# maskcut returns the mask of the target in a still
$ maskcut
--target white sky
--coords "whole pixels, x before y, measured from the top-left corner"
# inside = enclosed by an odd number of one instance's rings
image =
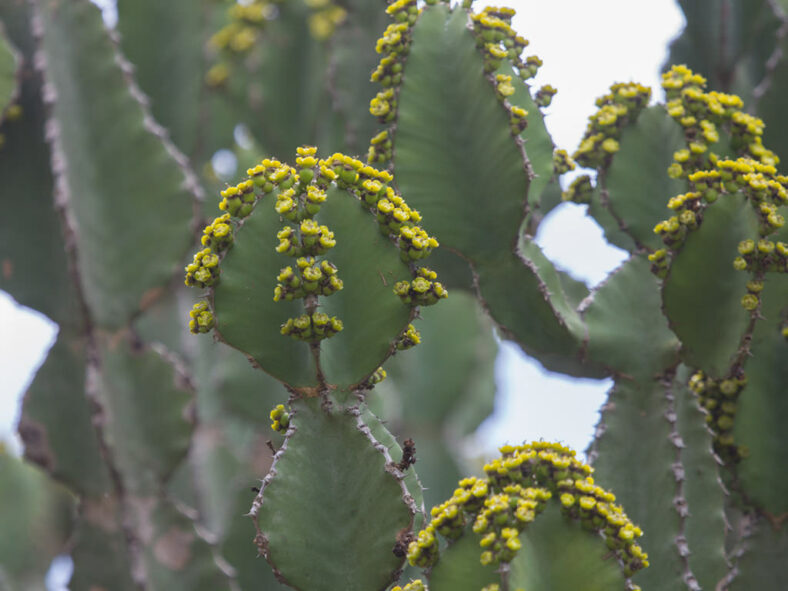
[[[525,54],[536,53],[545,63],[536,80],[537,85],[550,83],[559,90],[548,112],[547,123],[557,145],[572,151],[578,144],[588,116],[594,109],[594,99],[607,91],[610,84],[622,81],[637,81],[651,86],[659,98],[658,70],[666,56],[666,44],[681,30],[682,17],[673,0],[651,0],[645,3],[626,0],[502,0],[496,3],[516,8],[515,28],[531,42]],[[536,363],[525,358],[516,346],[504,343],[497,364],[497,378],[500,394],[495,414],[479,431],[479,442],[489,450],[505,442],[518,443],[525,439],[557,439],[582,451],[588,445],[609,381],[568,380],[562,376],[547,373]],[[54,339],[56,328],[37,314],[18,308],[11,298],[0,292],[0,325],[3,337],[0,342],[0,439],[13,440],[19,400]],[[584,208],[569,204],[544,221],[537,239],[552,260],[591,284],[597,283],[623,260],[621,252],[606,246],[596,225],[584,216]]]

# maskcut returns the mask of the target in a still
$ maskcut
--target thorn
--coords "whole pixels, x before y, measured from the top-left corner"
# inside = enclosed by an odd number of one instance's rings
[[[276,455],[277,451],[273,444],[271,440],[266,440],[266,444],[271,451],[273,455]]]

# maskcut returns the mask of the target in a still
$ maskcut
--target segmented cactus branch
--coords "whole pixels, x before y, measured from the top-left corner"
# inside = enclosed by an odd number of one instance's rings
[[[448,295],[433,271],[419,265],[439,243],[420,226],[421,218],[391,186],[392,176],[339,152],[326,159],[317,159],[315,147],[300,147],[297,152],[295,167],[268,158],[247,171],[248,179],[223,191],[219,208],[226,212],[203,230],[202,248],[186,268],[186,285],[209,288],[208,301],[196,304],[190,315],[190,330],[195,333],[214,331],[226,342],[248,353],[262,368],[291,386],[360,388],[391,353],[402,348],[402,335],[413,335],[410,323],[420,305],[431,305]],[[345,309],[355,317],[350,326],[351,334],[339,347],[367,348],[365,360],[345,353],[337,360],[325,340],[344,333],[346,318],[326,312],[334,308]],[[246,311],[271,324],[283,335],[308,344],[309,356],[295,344],[284,348],[279,340],[247,332]],[[252,259],[257,269],[277,265],[281,271],[263,282],[272,288],[266,295],[254,278],[243,275]],[[375,334],[360,323],[360,307],[365,307],[378,323],[393,328],[393,334]],[[377,222],[366,264],[359,239],[370,235],[359,230]],[[242,306],[221,311],[225,294]],[[260,253],[256,245],[275,240],[279,244]],[[243,262],[227,271],[227,261],[241,256]],[[279,228],[266,237],[258,224]],[[408,306],[400,309],[391,300],[395,294]],[[262,300],[249,306],[249,290]],[[378,300],[386,291],[389,295],[382,309]],[[281,257],[290,257],[296,263],[283,266]],[[395,312],[393,318],[382,317],[384,309]],[[295,351],[300,361],[282,357]],[[322,222],[333,218],[339,226]],[[402,281],[403,274],[414,279]]]

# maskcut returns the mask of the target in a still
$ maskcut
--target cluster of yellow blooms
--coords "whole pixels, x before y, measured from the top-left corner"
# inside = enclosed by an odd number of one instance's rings
[[[702,371],[698,371],[689,379],[689,387],[698,396],[699,404],[707,410],[706,421],[714,434],[713,449],[726,465],[731,465],[739,460],[746,452],[735,445],[732,431],[737,407],[737,400],[747,381],[743,373],[733,377],[717,380],[705,375]]]
[[[343,283],[337,273],[337,266],[326,258],[319,260],[315,257],[323,255],[337,244],[334,235],[327,226],[319,224],[314,218],[326,201],[326,188],[340,177],[329,161],[319,160],[316,156],[317,148],[313,146],[297,147],[295,168],[282,164],[267,175],[267,181],[280,189],[274,207],[286,224],[277,234],[279,243],[275,250],[280,254],[295,258],[295,266],[284,266],[279,273],[273,297],[274,301],[301,299],[319,296],[329,296],[343,289]],[[340,319],[312,309],[297,317],[288,319],[281,327],[281,334],[306,342],[315,343],[338,334],[344,328]],[[248,171],[254,179],[256,174],[265,177],[268,167],[275,162],[262,161],[262,171],[257,167]]]
[[[394,287],[394,291],[406,305],[414,306],[426,306],[435,304],[441,299],[448,298],[448,293],[441,283],[436,281],[437,277],[437,273],[425,267],[421,267],[416,272],[417,276],[411,281],[401,281],[396,283]]]
[[[570,155],[563,149],[555,149],[553,155],[553,170],[556,175],[561,175],[573,170],[576,168],[576,164]]]
[[[425,585],[419,578],[405,585],[405,588],[398,585],[392,588],[391,591],[427,591],[427,587]]]
[[[322,312],[314,312],[311,314],[304,314],[297,317],[288,319],[282,326],[280,331],[282,335],[289,336],[301,341],[310,342],[316,342],[334,336],[343,330],[343,322],[335,317],[330,317],[326,314]]]
[[[498,97],[509,111],[511,133],[517,137],[526,127],[528,112],[521,107],[504,102],[516,92],[509,74],[492,74],[500,68],[504,60],[508,60],[512,65],[519,78],[524,82],[535,76],[543,61],[537,56],[529,56],[523,59],[521,54],[530,42],[515,32],[511,25],[516,10],[505,7],[486,7],[481,12],[471,15],[472,24],[476,39],[477,46],[484,59],[484,71],[491,75]],[[548,84],[537,91],[533,101],[539,106],[547,107],[558,90]]]
[[[271,427],[274,431],[281,432],[285,432],[290,424],[290,415],[282,404],[278,404],[268,415],[272,422]]]
[[[609,93],[597,99],[596,106],[600,109],[589,117],[589,122],[579,147],[573,155],[574,160],[582,166],[600,169],[607,168],[612,161],[612,157],[619,149],[619,141],[622,130],[632,121],[636,119],[640,112],[647,106],[651,96],[651,89],[636,83],[618,83],[611,86]]]
[[[402,351],[409,349],[421,343],[421,335],[412,324],[409,324],[403,334],[397,339],[396,344],[397,350]]]
[[[480,12],[470,14],[478,48],[484,59],[484,70],[493,84],[497,97],[509,112],[511,133],[517,137],[527,126],[527,111],[521,107],[509,104],[506,100],[516,92],[511,74],[496,73],[505,59],[509,60],[518,76],[525,81],[535,76],[542,62],[537,56],[521,57],[522,52],[529,42],[512,29],[511,22],[515,12],[512,8],[487,7]],[[396,119],[398,97],[406,59],[410,49],[412,28],[421,13],[416,0],[397,0],[387,7],[387,12],[396,21],[390,25],[376,44],[376,50],[382,57],[370,80],[380,83],[384,88],[370,101],[370,111],[382,124],[392,124]],[[383,164],[392,158],[392,140],[395,130],[393,126],[372,137],[367,157],[368,162]],[[553,86],[545,85],[536,93],[534,100],[538,106],[548,106],[557,91]],[[465,1],[460,9],[469,10],[471,1]],[[427,0],[427,5],[437,4],[439,0]]]
[[[201,301],[194,305],[192,309],[189,313],[190,318],[189,323],[189,328],[191,333],[196,334],[206,333],[210,331],[215,324],[213,314],[208,308],[207,302]]]
[[[382,55],[378,65],[371,75],[371,81],[379,83],[384,87],[370,102],[370,113],[383,124],[392,123],[396,119],[397,99],[405,62],[410,49],[412,27],[421,12],[415,0],[396,0],[386,8],[386,13],[396,21],[388,26],[376,44],[376,52]],[[391,130],[387,129],[372,138],[367,157],[367,162],[382,164],[390,160],[392,153]]]
[[[432,510],[432,520],[409,546],[408,557],[410,564],[425,568],[435,564],[439,557],[438,533],[451,541],[463,536],[469,523],[473,532],[480,536],[480,563],[494,565],[510,562],[521,547],[520,535],[538,516],[550,500],[558,501],[565,516],[580,521],[584,528],[600,533],[621,563],[624,574],[628,577],[638,570],[648,566],[647,556],[634,541],[643,534],[615,503],[614,495],[593,483],[592,468],[575,459],[575,452],[559,444],[543,442],[535,442],[518,446],[505,446],[500,449],[502,456],[483,467],[488,478],[482,479],[474,477],[463,479],[451,498]]]
[[[663,85],[668,96],[667,109],[669,114],[683,126],[687,148],[677,151],[667,173],[674,178],[686,178],[691,186],[688,192],[672,198],[667,205],[675,214],[656,225],[654,231],[661,236],[668,249],[675,250],[682,245],[688,233],[701,225],[704,209],[722,194],[743,193],[760,219],[760,241],[746,240],[739,245],[739,255],[733,262],[734,268],[752,273],[754,278],[748,285],[748,293],[742,297],[742,307],[757,314],[764,273],[773,271],[784,272],[788,269],[788,244],[770,241],[767,237],[781,228],[786,221],[777,208],[788,204],[788,177],[777,174],[778,157],[762,145],[763,121],[741,111],[743,104],[740,98],[734,95],[704,91],[706,80],[683,66],[675,66],[663,76]],[[741,156],[735,159],[722,159],[709,148],[719,140],[718,127],[730,129],[732,150]],[[652,269],[659,276],[665,276],[669,265],[668,250],[662,248],[651,255]]]
[[[273,295],[274,302],[307,299],[307,313],[288,320],[281,327],[281,334],[312,343],[334,336],[343,329],[342,321],[314,309],[317,296],[330,296],[344,288],[336,265],[322,256],[336,246],[335,234],[325,225],[320,224],[314,219],[326,202],[328,188],[334,185],[351,193],[376,218],[381,232],[399,247],[401,259],[410,266],[414,280],[397,283],[394,291],[407,305],[430,305],[447,296],[447,292],[430,269],[416,267],[414,263],[428,256],[439,243],[420,227],[421,215],[410,207],[390,185],[394,177],[387,171],[377,169],[347,155],[336,153],[326,159],[318,159],[315,146],[298,147],[294,167],[274,159],[267,159],[247,170],[248,178],[222,191],[219,207],[224,213],[204,228],[202,240],[204,248],[194,256],[194,261],[186,267],[186,284],[204,288],[214,286],[220,277],[219,264],[223,255],[233,245],[235,226],[252,212],[260,198],[277,190],[274,208],[285,224],[277,234],[278,244],[275,249],[280,254],[294,258],[295,262],[280,269]],[[204,302],[195,306],[190,315],[190,327],[193,333],[207,333],[214,325],[213,315]],[[401,350],[419,343],[419,334],[410,324],[400,337],[398,346]],[[385,373],[372,376],[380,381]]]
[[[569,201],[580,204],[585,204],[590,203],[593,195],[594,187],[590,176],[586,174],[587,175],[580,175],[573,179],[569,187],[562,194],[562,201]]]

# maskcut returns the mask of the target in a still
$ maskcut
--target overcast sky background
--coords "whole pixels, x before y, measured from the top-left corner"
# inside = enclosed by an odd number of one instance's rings
[[[634,2],[630,0],[501,0],[499,4],[514,7],[518,12],[513,24],[519,33],[531,41],[525,55],[537,54],[545,61],[535,85],[551,84],[559,90],[547,112],[547,125],[557,145],[572,152],[578,144],[588,117],[594,110],[594,100],[614,82],[637,81],[652,86],[656,99],[661,97],[658,71],[666,56],[667,44],[683,27],[683,18],[673,0]],[[544,371],[539,364],[526,358],[516,346],[503,342],[496,369],[499,394],[495,413],[482,427],[476,437],[490,451],[502,443],[542,438],[560,440],[582,452],[589,442],[610,381],[572,380]],[[10,297],[0,291],[0,325],[6,338],[0,339],[0,437],[18,450],[15,428],[21,396],[55,338],[56,326],[36,313],[17,306]],[[607,246],[597,225],[584,215],[584,207],[566,204],[542,224],[537,240],[552,261],[594,286],[623,261],[623,252]]]

